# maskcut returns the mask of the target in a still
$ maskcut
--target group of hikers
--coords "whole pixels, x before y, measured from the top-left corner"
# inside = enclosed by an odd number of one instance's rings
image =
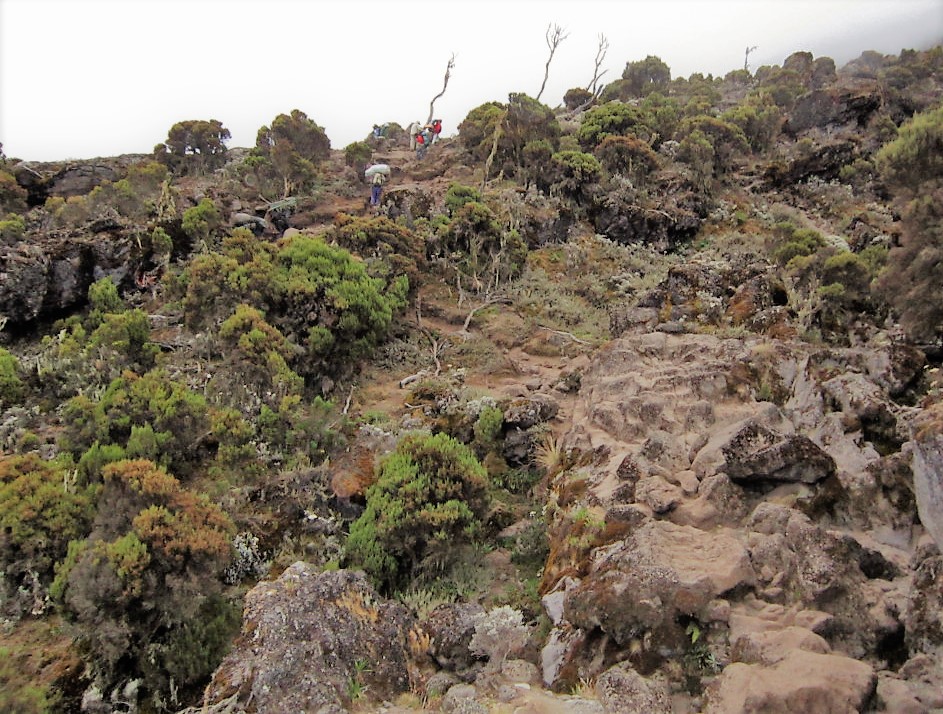
[[[429,123],[423,125],[418,120],[411,123],[408,128],[410,143],[410,150],[415,151],[418,160],[423,160],[429,147],[439,140],[442,128],[442,123],[440,119],[434,119]],[[389,166],[385,164],[373,164],[366,169],[364,175],[371,185],[370,206],[378,206],[381,200],[382,188],[390,174]],[[384,136],[387,125],[382,126],[374,124],[373,129],[373,138],[380,138]]]
[[[418,120],[411,123],[408,128],[408,132],[410,137],[410,149],[416,151],[417,159],[423,159],[429,146],[437,142],[442,128],[442,122],[438,119],[433,119],[432,122],[422,126]]]

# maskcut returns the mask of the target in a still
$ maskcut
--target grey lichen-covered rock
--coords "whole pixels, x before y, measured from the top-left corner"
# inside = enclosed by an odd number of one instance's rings
[[[815,483],[836,472],[833,458],[806,436],[799,434],[778,432],[753,417],[719,434],[699,453],[694,462],[695,471],[707,473],[711,470],[724,472],[735,482],[785,481],[790,482]]]
[[[597,680],[595,690],[607,714],[669,714],[673,711],[671,701],[667,688],[659,681],[644,677],[624,663],[605,671]]]
[[[351,705],[349,685],[355,681],[369,697],[391,698],[408,689],[407,658],[407,635],[413,620],[403,605],[380,600],[363,573],[346,570],[319,572],[309,564],[298,562],[287,568],[277,580],[260,583],[246,595],[243,630],[232,651],[219,666],[205,692],[204,700],[209,705],[236,695],[240,705],[271,714],[321,711],[324,707],[346,708]]]
[[[431,638],[430,654],[439,666],[445,670],[453,672],[460,676],[467,673],[480,662],[470,651],[469,645],[474,634],[476,618],[484,613],[484,609],[479,603],[447,603],[438,606],[421,622],[422,629]]]
[[[504,423],[508,428],[515,427],[521,429],[527,429],[551,419],[557,414],[559,407],[557,401],[546,395],[535,395],[530,397],[515,399],[504,409]]]
[[[913,442],[913,468],[914,488],[918,511],[921,522],[933,538],[939,549],[943,552],[943,419],[943,408],[937,408],[934,413],[929,413],[921,420],[919,429]]]

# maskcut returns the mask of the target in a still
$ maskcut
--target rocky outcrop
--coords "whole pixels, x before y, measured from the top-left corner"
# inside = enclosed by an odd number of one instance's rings
[[[573,474],[586,489],[575,501],[563,478],[553,486],[568,507],[602,507],[610,539],[593,550],[587,571],[580,573],[563,547],[552,542],[544,579],[568,575],[543,601],[555,624],[543,652],[544,682],[557,689],[602,672],[619,657],[648,679],[665,674],[666,659],[683,659],[692,646],[683,624],[693,622],[711,634],[706,641],[723,670],[709,690],[710,711],[855,711],[873,699],[880,678],[887,698],[917,696],[914,683],[891,677],[880,662],[897,666],[905,659],[904,631],[936,632],[932,559],[923,561],[920,598],[911,595],[910,528],[907,518],[909,467],[905,454],[882,456],[876,449],[903,442],[913,415],[891,397],[905,392],[921,370],[922,359],[886,339],[859,348],[829,349],[785,341],[724,340],[697,334],[640,333],[631,328],[600,351],[584,372],[566,446],[587,455]],[[775,612],[777,625],[743,632],[737,614],[747,601],[762,612]],[[919,641],[923,650],[936,646],[932,636]],[[553,537],[571,537],[572,530],[558,529]],[[710,285],[706,275],[686,283]]]
[[[917,436],[913,444],[913,467],[914,489],[918,511],[921,522],[933,538],[938,548],[943,552],[943,429],[942,425],[943,409],[937,409],[935,413],[928,413],[922,418]]]
[[[121,289],[134,289],[134,271],[143,260],[142,251],[118,220],[89,226],[87,230],[58,234],[47,234],[39,243],[23,241],[0,249],[0,311],[9,321],[9,329],[20,330],[39,320],[53,319],[83,307],[87,302],[88,287],[97,280],[108,277]]]
[[[833,128],[849,126],[856,128],[866,125],[875,112],[882,106],[882,91],[878,82],[866,80],[847,81],[814,90],[799,97],[796,101],[783,128],[784,133],[795,136],[812,128]]]
[[[306,711],[343,711],[351,705],[350,682],[379,699],[390,698],[408,689],[407,638],[413,621],[402,604],[381,600],[362,573],[342,570],[322,572],[310,565],[299,562],[287,568],[277,580],[258,584],[246,596],[242,634],[232,651],[219,666],[205,692],[204,701],[210,706],[234,695],[241,706],[273,714]]]

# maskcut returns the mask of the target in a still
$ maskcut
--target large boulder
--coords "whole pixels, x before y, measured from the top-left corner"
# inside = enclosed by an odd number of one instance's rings
[[[826,452],[804,435],[781,431],[770,427],[769,420],[752,417],[714,435],[711,440],[698,454],[693,463],[693,469],[700,475],[721,472],[726,473],[734,482],[753,483],[766,481],[816,483],[834,473],[835,462]]]
[[[731,531],[720,529],[708,532],[663,521],[649,521],[642,525],[625,540],[600,550],[589,574],[579,584],[566,591],[564,607],[565,621],[585,632],[601,631],[614,643],[627,648],[635,641],[645,661],[638,662],[645,672],[661,658],[682,652],[688,642],[681,622],[682,617],[698,617],[713,599],[726,592],[753,584],[755,577],[747,551]]]
[[[743,714],[791,714],[795,712],[827,712],[837,714],[856,714],[864,709],[876,686],[876,676],[868,664],[839,655],[823,654],[793,648],[780,660],[771,666],[759,664],[732,663],[725,668],[720,676],[708,688],[706,714],[727,714],[734,711]]]
[[[914,482],[914,489],[920,520],[939,548],[943,552],[943,405],[938,407],[924,415],[920,422],[916,437],[912,443],[913,455],[912,465]]]
[[[240,638],[215,673],[203,696],[208,706],[234,696],[242,707],[269,714],[346,710],[352,705],[348,685],[354,681],[373,698],[392,698],[408,689],[407,658],[407,637],[413,621],[404,605],[380,599],[362,572],[345,570],[321,572],[311,565],[299,561],[285,570],[277,580],[260,583],[246,595],[243,628]]]

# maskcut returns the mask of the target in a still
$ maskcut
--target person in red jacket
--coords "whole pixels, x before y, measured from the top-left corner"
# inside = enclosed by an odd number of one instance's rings
[[[442,123],[440,119],[434,119],[431,126],[432,130],[432,138],[431,143],[434,144],[439,140],[439,136],[441,132],[442,127]]]

